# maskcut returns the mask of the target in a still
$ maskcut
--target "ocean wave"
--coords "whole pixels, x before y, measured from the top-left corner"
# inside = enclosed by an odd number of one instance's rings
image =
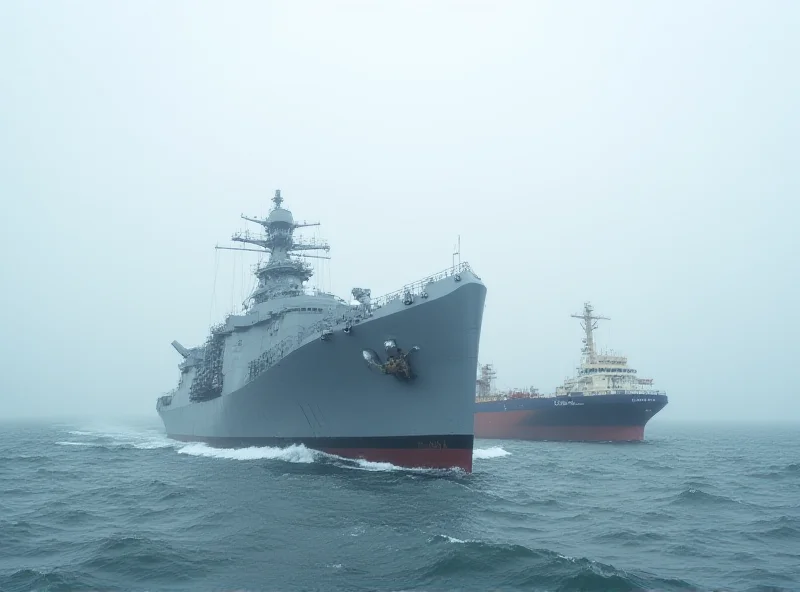
[[[159,479],[152,479],[146,485],[146,498],[161,501],[167,501],[176,500],[194,494],[197,490],[196,488],[184,485],[185,484],[168,483]]]
[[[447,535],[437,534],[432,537],[428,542],[444,542],[460,544],[471,543],[481,543],[481,541],[476,539],[460,539]]]
[[[763,479],[781,480],[786,479],[795,479],[800,477],[800,463],[790,463],[786,465],[773,464],[759,470],[748,473],[748,476]]]
[[[16,519],[11,520],[0,520],[0,549],[10,556],[12,551],[21,548],[25,546],[26,541],[36,538],[45,537],[52,533],[52,529],[48,526],[34,520]]]
[[[658,522],[673,522],[678,519],[673,513],[662,510],[650,510],[641,514],[641,518],[647,523]]]
[[[6,452],[3,456],[3,461],[9,465],[21,463],[25,465],[32,464],[38,466],[51,462],[51,457],[39,454],[27,454],[29,453],[15,454]]]
[[[671,555],[688,558],[706,558],[710,559],[715,556],[703,550],[694,544],[679,543],[677,544],[671,544],[664,547],[664,552]]]
[[[417,468],[401,467],[388,462],[382,462],[368,461],[364,459],[355,459],[322,453],[322,457],[342,468],[349,469],[373,472],[401,472],[421,474],[435,474],[443,471],[442,470],[421,468]]]
[[[25,568],[16,571],[7,577],[0,577],[0,588],[5,592],[21,592],[63,590],[105,590],[110,591],[119,589],[119,587],[104,585],[97,579],[86,573],[79,573],[73,570],[41,570]]]
[[[71,527],[75,526],[79,527],[96,520],[99,520],[100,516],[90,511],[74,507],[54,512],[50,520],[55,525]]]
[[[662,534],[650,531],[636,532],[629,530],[614,530],[596,536],[592,539],[597,542],[613,542],[617,544],[628,545],[639,545],[645,543],[658,542],[666,540],[669,538]]]
[[[514,492],[513,496],[508,496],[501,492],[493,490],[489,490],[484,493],[485,496],[493,500],[492,504],[489,509],[492,511],[501,511],[514,510],[523,507],[533,507],[540,506],[554,508],[562,506],[562,502],[557,498],[548,496],[543,496],[540,492],[526,490]]]
[[[699,476],[687,477],[687,479],[682,485],[688,490],[701,490],[704,488],[712,488],[713,485],[709,479],[704,477]]]
[[[463,578],[473,574],[477,581],[487,578],[489,588],[500,589],[511,587],[517,589],[545,588],[551,590],[646,590],[651,589],[683,591],[695,588],[683,580],[661,578],[645,572],[633,573],[585,558],[570,557],[547,549],[534,549],[519,545],[460,539],[446,535],[437,535],[429,542],[445,545],[445,551],[438,553],[433,561],[418,570],[421,581],[432,583],[456,576]]]
[[[143,536],[130,536],[118,535],[104,538],[85,547],[89,550],[89,557],[79,563],[78,567],[95,572],[109,571],[130,577],[135,581],[140,580],[150,581],[163,579],[164,582],[189,581],[196,575],[201,575],[209,569],[212,558],[208,550],[203,553],[202,559],[194,557],[190,549],[179,549],[163,541]]]
[[[177,583],[195,581],[221,562],[229,560],[223,553],[217,553],[215,557],[204,550],[201,558],[194,556],[190,549],[179,549],[162,541],[141,536],[110,536],[72,546],[75,559],[69,569],[58,568],[49,570],[19,569],[6,578],[0,578],[0,589],[12,591],[49,590],[117,590],[120,577],[130,583],[173,586]]]
[[[662,462],[654,460],[648,459],[639,459],[635,461],[634,465],[642,468],[647,469],[659,471],[666,472],[674,471],[675,469],[672,465]]]
[[[30,486],[26,487],[12,487],[0,489],[0,493],[3,497],[20,496],[30,496],[33,492]]]
[[[748,533],[751,537],[784,540],[800,540],[800,518],[793,517],[785,515],[775,519],[754,521],[750,526],[754,529]]]
[[[85,473],[82,471],[77,471],[73,469],[57,468],[56,467],[52,468],[41,467],[35,470],[35,475],[44,477],[49,479],[56,478],[73,478]]]
[[[762,535],[769,538],[786,539],[796,540],[800,539],[800,530],[789,526],[781,526],[763,532]]]
[[[747,588],[748,592],[753,592],[758,590],[766,592],[797,591],[797,580],[790,576],[783,574],[777,574],[767,569],[760,567],[743,566],[734,570],[730,575],[735,583],[740,586],[744,586],[752,582],[760,582],[755,586],[751,585]],[[784,583],[788,587],[781,587]]]
[[[688,488],[672,498],[671,505],[686,505],[688,506],[707,505],[711,506],[716,505],[748,505],[744,502],[727,496],[711,494],[697,488]]]
[[[133,430],[122,428],[101,428],[94,431],[86,430],[68,430],[66,434],[80,439],[60,440],[55,443],[61,446],[69,446],[86,447],[111,450],[121,448],[131,448],[141,450],[152,450],[166,448],[176,448],[181,444],[166,437],[162,432],[153,429],[145,430]]]

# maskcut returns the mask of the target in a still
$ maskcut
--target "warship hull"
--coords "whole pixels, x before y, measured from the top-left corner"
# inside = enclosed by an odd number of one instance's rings
[[[475,275],[465,271],[455,281],[452,276],[429,286],[424,298],[418,297],[409,305],[397,299],[347,331],[335,326],[331,334],[308,341],[238,389],[211,400],[159,407],[158,412],[170,438],[190,442],[203,442],[216,447],[281,446],[297,444],[339,456],[389,463],[404,467],[472,469],[474,384],[486,288]],[[415,376],[407,381],[377,370],[364,360],[364,349],[382,353],[387,339],[393,339],[405,352],[418,345],[408,358]]]
[[[474,434],[476,438],[566,441],[643,441],[645,427],[649,420],[668,404],[668,396],[661,394],[610,394],[606,395],[576,395],[560,397],[537,397],[475,402]]]

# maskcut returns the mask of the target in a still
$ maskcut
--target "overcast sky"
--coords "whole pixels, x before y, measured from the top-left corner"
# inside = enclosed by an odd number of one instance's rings
[[[332,259],[317,278],[344,298],[357,285],[379,294],[447,267],[459,233],[463,255],[489,287],[479,357],[496,365],[501,387],[534,385],[549,392],[578,364],[582,334],[576,314],[586,299],[612,320],[601,325],[599,342],[629,356],[630,363],[671,397],[662,419],[800,419],[800,357],[799,120],[800,2],[444,1],[75,2],[0,2],[0,167],[2,264],[0,418],[71,413],[155,415],[155,397],[177,384],[179,358],[170,341],[197,346],[251,286],[253,254],[214,251],[244,226],[239,214],[266,215],[278,187],[296,218],[321,221],[320,235],[330,241]]]

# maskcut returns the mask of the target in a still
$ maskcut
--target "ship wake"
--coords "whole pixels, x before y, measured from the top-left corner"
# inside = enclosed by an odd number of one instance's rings
[[[105,426],[92,430],[88,428],[80,430],[70,430],[66,432],[63,440],[57,441],[55,445],[84,448],[112,450],[122,448],[130,448],[142,450],[152,450],[178,447],[183,445],[166,437],[161,430],[151,429],[137,430],[124,427]]]
[[[133,430],[126,428],[103,427],[95,430],[88,428],[66,431],[64,440],[57,441],[56,445],[69,447],[95,449],[108,449],[129,448],[141,450],[156,450],[171,449],[181,455],[233,461],[256,461],[260,460],[275,461],[297,464],[325,463],[346,469],[376,472],[405,472],[435,474],[463,472],[457,469],[410,468],[398,466],[388,462],[376,462],[339,456],[311,449],[301,444],[279,447],[216,448],[201,442],[185,443],[168,438],[157,430]],[[486,448],[474,448],[473,453],[473,460],[488,461],[508,456],[512,454],[498,445]]]
[[[263,460],[278,460],[293,463],[312,463],[318,460],[319,453],[302,445],[292,445],[284,448],[274,447],[223,448],[214,448],[203,443],[192,443],[179,448],[177,453],[193,456],[242,461]]]
[[[404,472],[434,474],[457,472],[463,472],[456,469],[411,468],[398,466],[388,462],[376,462],[339,456],[307,448],[303,445],[291,445],[287,447],[253,447],[233,449],[229,448],[215,448],[203,443],[192,443],[181,447],[176,451],[180,454],[202,457],[241,461],[268,460],[307,464],[314,463],[322,463],[331,464],[344,469],[378,472]],[[486,449],[474,449],[472,458],[484,460],[504,457],[510,454],[498,446]]]

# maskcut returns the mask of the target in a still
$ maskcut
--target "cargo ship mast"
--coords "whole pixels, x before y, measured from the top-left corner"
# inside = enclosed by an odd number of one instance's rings
[[[480,376],[476,381],[476,397],[478,400],[491,398],[493,394],[493,383],[496,377],[496,372],[492,364],[484,364],[480,366]]]
[[[327,256],[306,254],[310,251],[321,250],[328,252],[330,248],[326,241],[296,242],[293,234],[296,229],[313,226],[319,226],[319,223],[295,222],[291,211],[282,207],[283,200],[280,189],[276,191],[272,200],[274,206],[265,220],[241,215],[242,219],[262,225],[265,234],[253,234],[247,231],[237,233],[232,236],[232,241],[257,245],[260,249],[217,247],[223,249],[252,251],[270,254],[267,263],[254,266],[254,273],[258,279],[258,286],[248,299],[257,304],[272,298],[298,296],[303,294],[303,284],[314,275],[311,266],[291,255],[322,259],[331,259]]]
[[[597,328],[597,320],[611,320],[606,317],[593,315],[593,307],[589,302],[585,302],[583,314],[574,314],[570,317],[581,319],[583,321],[581,325],[585,332],[585,337],[583,341],[584,345],[582,352],[584,356],[584,363],[593,364],[598,361],[593,335],[593,330]]]

